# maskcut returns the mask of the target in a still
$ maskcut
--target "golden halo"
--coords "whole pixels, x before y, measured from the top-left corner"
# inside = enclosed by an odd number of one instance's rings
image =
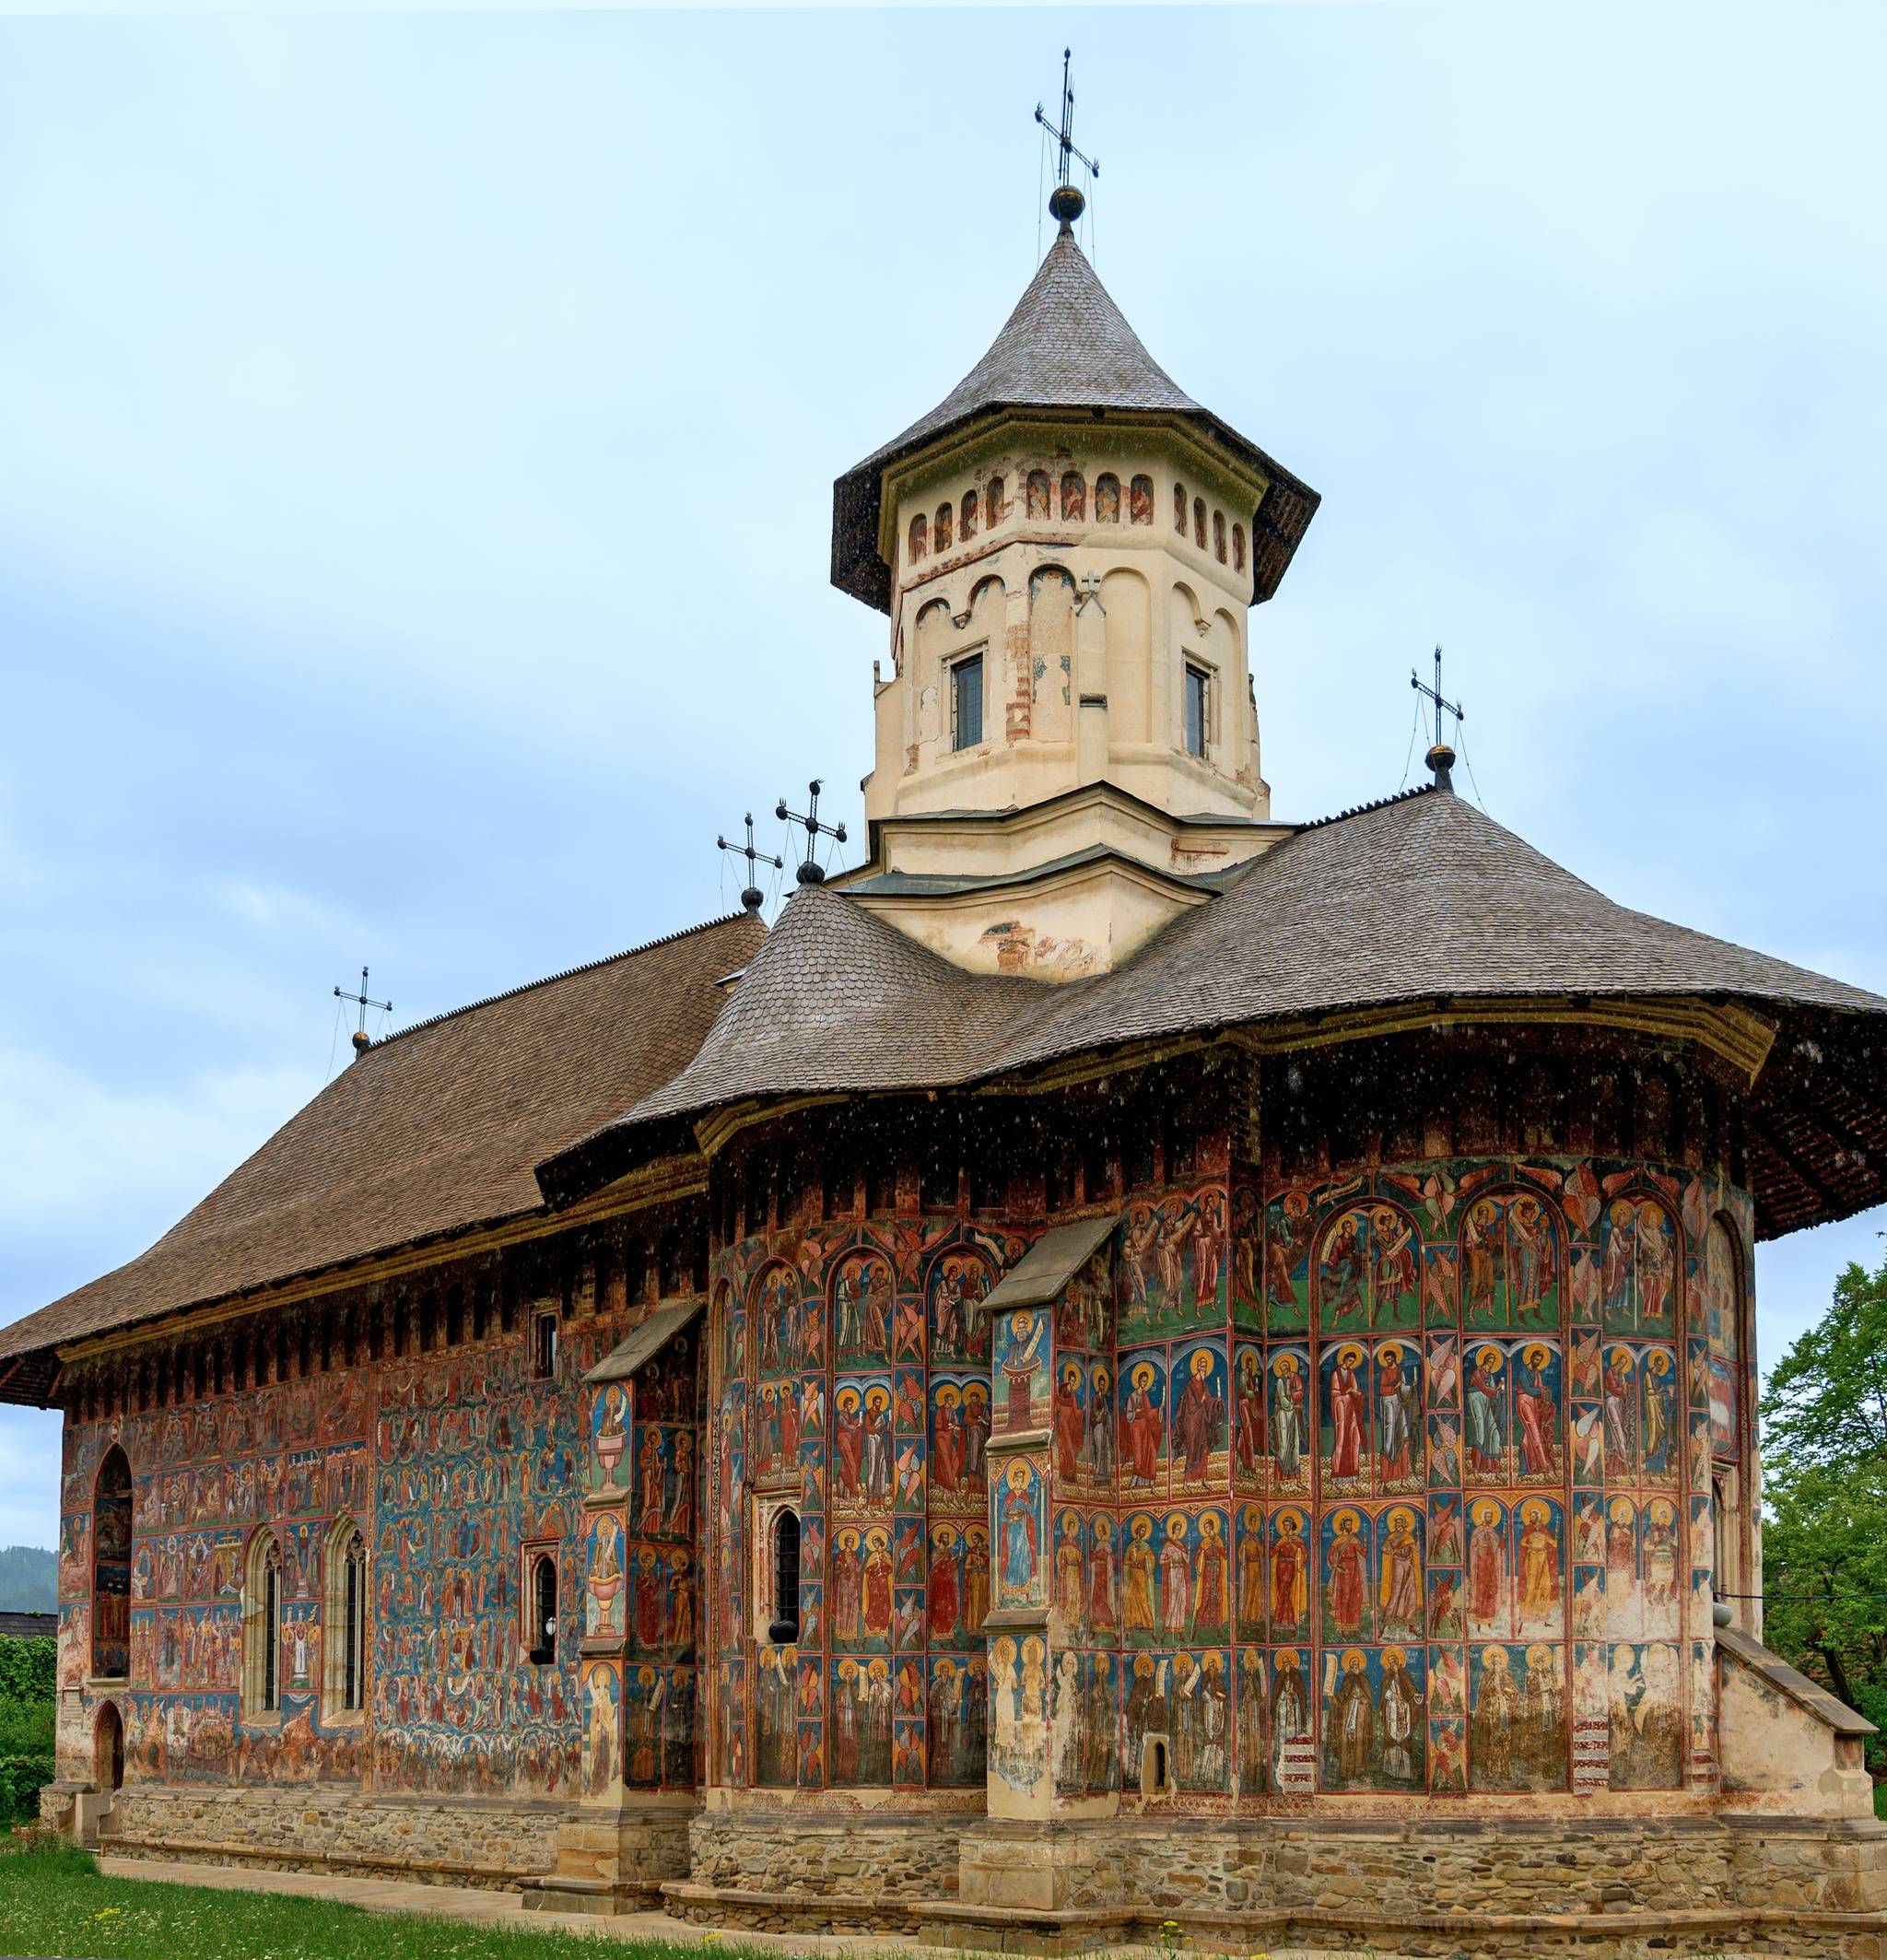
[[[1365,1655],[1361,1649],[1353,1648],[1342,1652],[1341,1659],[1342,1669],[1346,1672],[1359,1672],[1365,1670],[1366,1664]]]

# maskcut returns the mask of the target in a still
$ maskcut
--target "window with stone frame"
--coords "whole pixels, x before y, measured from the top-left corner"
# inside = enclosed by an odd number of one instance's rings
[[[556,1541],[528,1542],[522,1548],[523,1581],[522,1596],[523,1609],[521,1635],[527,1660],[533,1665],[548,1665],[555,1662],[558,1625],[558,1546]]]
[[[251,1541],[246,1563],[242,1608],[244,1716],[251,1722],[278,1717],[281,1705],[281,1660],[284,1575],[281,1546],[274,1532],[264,1528],[256,1532]]]
[[[330,1725],[358,1720],[364,1708],[367,1663],[368,1606],[367,1549],[363,1533],[351,1517],[344,1515],[330,1531],[325,1549],[322,1640],[322,1719]]]

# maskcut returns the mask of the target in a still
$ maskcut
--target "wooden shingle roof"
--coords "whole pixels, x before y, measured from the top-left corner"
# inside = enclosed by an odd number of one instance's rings
[[[1154,361],[1103,286],[1070,231],[1061,232],[1002,329],[982,358],[935,408],[836,481],[831,582],[882,612],[890,610],[890,569],[878,553],[884,472],[935,440],[984,417],[1012,409],[1167,414],[1193,425],[1213,444],[1268,479],[1270,487],[1253,521],[1254,603],[1272,597],[1319,500],[1318,494],[1184,392]]]
[[[967,973],[929,952],[838,891],[811,886],[791,900],[694,1060],[621,1120],[545,1168],[546,1182],[562,1190],[641,1154],[638,1133],[673,1138],[676,1122],[723,1106],[837,1091],[908,1091],[971,1085],[1127,1044],[1414,1003],[1551,1000],[1668,1001],[1675,997],[1741,1003],[1777,1029],[1752,1097],[1751,1154],[1761,1228],[1769,1236],[1887,1201],[1887,999],[1616,904],[1455,795],[1425,790],[1305,829],[1258,857],[1233,887],[1177,919],[1131,960],[1100,977],[1060,984]]]
[[[50,1377],[50,1351],[55,1345],[543,1208],[533,1167],[675,1074],[694,1054],[724,999],[716,982],[747,962],[766,934],[758,921],[744,916],[719,921],[416,1025],[370,1047],[154,1246],[128,1263],[0,1332],[0,1379],[10,1361],[29,1357],[0,1388],[0,1397],[29,1400]]]

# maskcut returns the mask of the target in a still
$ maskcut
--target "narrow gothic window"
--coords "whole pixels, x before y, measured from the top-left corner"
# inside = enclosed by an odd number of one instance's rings
[[[1193,505],[1194,532],[1197,547],[1202,551],[1206,548],[1206,511],[1202,499],[1195,498]]]
[[[1185,669],[1184,722],[1185,746],[1188,753],[1203,759],[1207,752],[1209,677],[1204,670],[1189,663]]]
[[[1214,554],[1218,562],[1225,564],[1227,557],[1226,531],[1224,512],[1215,511],[1213,516],[1213,531]]]
[[[1007,514],[1004,479],[999,475],[990,478],[985,489],[986,528],[993,528],[1002,522]]]
[[[1246,567],[1246,550],[1245,533],[1242,524],[1235,522],[1232,528],[1234,570],[1242,574]]]
[[[953,506],[947,501],[938,507],[934,520],[933,541],[935,550],[940,553],[946,552],[951,548],[953,541]]]
[[[283,1572],[281,1549],[273,1533],[264,1529],[252,1540],[248,1560],[243,1614],[244,1640],[244,1696],[253,1714],[269,1714],[280,1711],[279,1663],[282,1640]]]
[[[927,519],[921,512],[911,518],[908,532],[908,557],[916,561],[926,556],[928,534]]]
[[[557,1369],[558,1322],[556,1311],[537,1313],[533,1320],[533,1373],[538,1379],[555,1379]]]
[[[328,1535],[323,1610],[323,1686],[327,1718],[332,1719],[362,1709],[364,1703],[367,1581],[365,1541],[352,1519],[343,1517]]]
[[[775,1521],[773,1539],[773,1619],[768,1628],[768,1639],[776,1645],[789,1645],[797,1641],[801,1620],[800,1580],[801,1525],[796,1512],[783,1508]]]
[[[983,740],[983,658],[979,654],[956,663],[951,668],[953,719],[953,747],[960,750],[979,745]]]
[[[1174,486],[1174,524],[1176,532],[1183,537],[1187,523],[1187,492],[1183,484],[1176,482]]]
[[[959,539],[966,543],[976,535],[978,528],[978,499],[974,490],[966,491],[961,500],[959,514]]]

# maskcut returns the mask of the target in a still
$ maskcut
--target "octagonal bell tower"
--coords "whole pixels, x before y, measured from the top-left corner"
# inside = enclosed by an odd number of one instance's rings
[[[1249,609],[1275,593],[1319,497],[1178,387],[1154,362],[1100,283],[1072,231],[1081,193],[1063,184],[1051,204],[1061,229],[1037,274],[987,354],[938,407],[836,483],[832,581],[891,617],[891,674],[877,675],[874,769],[864,782],[871,862],[841,881],[854,898],[969,968],[1063,980],[1107,969],[1288,830],[1269,821],[1249,647]]]

